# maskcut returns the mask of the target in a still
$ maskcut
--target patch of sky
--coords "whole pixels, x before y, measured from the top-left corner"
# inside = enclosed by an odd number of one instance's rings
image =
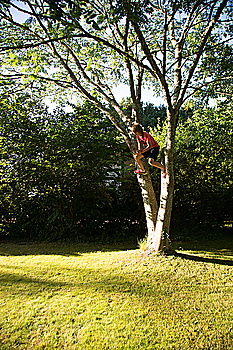
[[[12,6],[10,10],[14,20],[19,23],[24,23],[30,16],[31,15],[22,11],[29,11],[28,5],[24,3],[21,1],[13,1],[13,5],[17,6],[16,7]],[[19,10],[20,8],[21,10],[21,11]]]

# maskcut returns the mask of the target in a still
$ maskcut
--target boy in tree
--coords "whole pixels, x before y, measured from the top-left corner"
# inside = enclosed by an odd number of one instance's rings
[[[135,161],[136,161],[140,168],[139,170],[135,170],[134,173],[139,174],[146,174],[146,173],[145,169],[141,160],[143,158],[148,158],[148,160],[149,164],[162,170],[163,172],[163,177],[166,177],[166,171],[164,166],[156,160],[159,153],[159,149],[160,147],[159,145],[150,134],[144,131],[143,130],[141,125],[137,123],[135,123],[134,125],[133,123],[132,131],[136,136],[137,141],[138,145],[138,150],[134,156]]]

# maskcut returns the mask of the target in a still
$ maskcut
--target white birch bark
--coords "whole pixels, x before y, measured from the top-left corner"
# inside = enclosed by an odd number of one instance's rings
[[[174,161],[173,156],[174,143],[175,125],[175,115],[171,115],[168,110],[168,128],[164,159],[163,161],[166,167],[167,176],[163,178],[161,173],[161,184],[160,199],[155,228],[153,238],[148,247],[148,249],[157,252],[161,251],[165,252],[171,250],[169,238],[171,217],[172,209],[174,186],[174,169],[173,165]]]
[[[147,244],[148,248],[150,246],[154,239],[155,227],[157,216],[158,208],[158,204],[156,199],[156,195],[154,190],[150,174],[148,171],[147,175],[137,175],[138,181],[141,191],[144,207],[146,219],[148,239]]]

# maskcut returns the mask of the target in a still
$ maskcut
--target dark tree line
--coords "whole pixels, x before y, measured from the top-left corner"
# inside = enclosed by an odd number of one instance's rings
[[[0,188],[1,220],[1,237],[9,239],[39,239],[46,240],[69,239],[81,241],[96,241],[107,242],[127,240],[135,241],[145,236],[146,228],[143,206],[133,171],[134,166],[131,156],[122,139],[107,118],[95,107],[89,103],[73,107],[73,112],[66,113],[63,108],[57,108],[50,114],[46,106],[26,95],[4,99],[1,104],[1,181]],[[231,145],[232,139],[230,132],[232,125],[230,107],[222,106],[217,109],[208,109],[200,111],[183,111],[178,130],[176,153],[176,179],[175,202],[172,220],[174,238],[189,238],[194,232],[189,230],[195,228],[195,234],[226,228],[231,225],[232,189],[231,177],[232,173]],[[145,127],[155,133],[155,137],[163,144],[165,108],[149,104],[141,106]],[[154,169],[152,176],[155,188],[159,189],[159,173]],[[147,121],[148,112],[153,125],[157,124],[157,130],[153,129]]]
[[[88,103],[78,107],[74,107],[74,112],[66,113],[61,109],[57,109],[51,115],[43,104],[31,100],[27,97],[22,96],[14,100],[7,100],[2,106],[1,130],[2,134],[2,161],[1,200],[2,234],[11,237],[25,238],[56,239],[72,238],[86,240],[94,240],[96,235],[106,234],[111,223],[111,231],[114,227],[115,234],[124,234],[124,226],[128,226],[138,209],[138,203],[131,203],[130,196],[124,190],[124,182],[120,183],[124,170],[123,166],[128,155],[110,122],[93,106]],[[126,216],[124,206],[130,204],[131,210]]]

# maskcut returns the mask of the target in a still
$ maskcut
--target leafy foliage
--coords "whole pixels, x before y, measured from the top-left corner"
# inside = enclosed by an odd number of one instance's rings
[[[210,227],[216,229],[227,227],[227,224],[232,222],[232,214],[231,210],[232,206],[233,190],[232,175],[232,125],[232,109],[230,105],[223,104],[216,108],[210,108],[203,110],[197,110],[191,118],[189,118],[179,125],[177,132],[176,159],[176,180],[175,203],[174,216],[176,224],[180,221],[179,227],[184,227],[191,224],[193,228],[197,226],[199,230],[207,232]]]
[[[177,128],[176,142],[174,159],[175,171],[175,182],[174,205],[172,219],[172,235],[174,239],[190,239],[188,232],[195,237],[208,234],[209,238],[222,233],[231,229],[233,218],[231,209],[233,205],[232,200],[233,197],[232,168],[232,109],[231,104],[225,102],[216,107],[192,110],[194,109],[181,110],[180,117],[180,122]],[[166,124],[158,124],[156,128],[151,128],[152,133],[162,147],[166,136]],[[157,183],[156,177],[154,182]],[[156,115],[156,108],[154,112]]]
[[[1,104],[2,109],[1,130],[2,138],[1,159],[2,176],[1,187],[2,229],[21,238],[25,237],[45,239],[73,238],[84,240],[92,240],[99,239],[106,234],[110,237],[114,226],[115,239],[118,239],[117,233],[124,235],[124,230],[131,226],[132,216],[136,219],[138,207],[127,193],[128,182],[119,183],[123,173],[121,169],[125,161],[125,149],[114,128],[95,107],[87,103],[82,106],[74,107],[74,113],[66,113],[60,109],[55,110],[53,114],[49,114],[44,106],[35,101],[31,101],[28,97],[22,96],[14,101],[5,101]],[[132,211],[123,212],[130,204]]]
[[[129,155],[113,127],[97,109],[88,103],[74,108],[74,113],[65,113],[63,109],[56,109],[53,114],[47,112],[46,107],[27,96],[22,95],[16,99],[2,101],[1,106],[1,198],[1,233],[10,237],[37,239],[58,239],[71,238],[84,241],[103,240],[123,240],[131,234],[132,239],[143,237],[145,224],[141,200],[134,177],[128,171]],[[182,111],[177,133],[175,165],[176,169],[176,180],[175,201],[173,215],[173,237],[184,235],[188,239],[186,227],[195,227],[199,230],[206,231],[206,227],[218,228],[223,227],[232,220],[230,209],[232,205],[232,162],[231,155],[232,131],[231,108],[224,105],[216,109]],[[165,135],[164,122],[165,108],[146,104],[142,106],[142,113],[145,117],[144,126],[149,130],[157,122],[157,131],[154,135],[162,147]],[[154,170],[153,175],[155,187],[159,192],[159,174]]]

